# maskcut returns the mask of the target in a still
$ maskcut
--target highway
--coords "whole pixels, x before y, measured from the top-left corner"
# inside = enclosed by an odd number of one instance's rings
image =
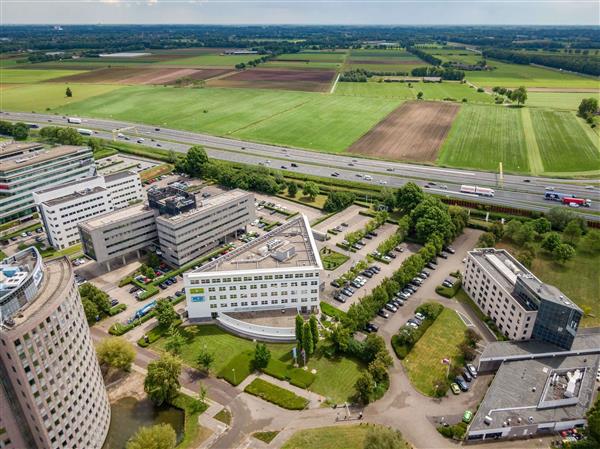
[[[186,131],[106,119],[82,118],[82,124],[69,124],[64,116],[44,114],[3,112],[0,117],[5,120],[39,124],[41,126],[68,126],[93,130],[95,137],[113,139],[113,130],[129,128],[121,132],[134,144],[139,136],[145,139],[141,145],[182,152],[186,152],[190,145],[199,144],[205,147],[208,155],[213,158],[256,165],[260,164],[278,169],[284,167],[290,171],[326,177],[330,177],[334,171],[340,174],[337,178],[398,188],[408,181],[413,181],[435,194],[456,198],[531,210],[544,211],[561,203],[544,200],[545,187],[552,187],[557,191],[575,195],[579,198],[592,199],[592,207],[577,210],[589,220],[600,221],[600,216],[588,212],[600,212],[600,184],[599,180],[578,181],[505,174],[501,186],[496,173],[375,160],[349,156],[250,142]],[[462,184],[493,188],[496,194],[492,199],[459,192]],[[372,180],[366,182],[364,175],[372,176]],[[298,167],[291,167],[292,161]],[[595,186],[592,191],[588,186]]]

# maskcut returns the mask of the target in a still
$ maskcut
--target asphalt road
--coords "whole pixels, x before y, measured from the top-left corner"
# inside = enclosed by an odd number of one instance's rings
[[[592,207],[579,210],[589,220],[600,221],[600,216],[588,212],[600,212],[600,184],[598,180],[580,181],[513,175],[505,175],[501,186],[495,173],[373,160],[349,156],[314,152],[306,150],[249,142],[197,133],[112,120],[83,118],[83,124],[69,124],[64,116],[44,114],[3,112],[2,119],[37,123],[41,126],[69,126],[94,130],[94,137],[113,139],[113,130],[130,128],[121,132],[133,143],[140,137],[145,138],[142,145],[184,152],[193,144],[205,145],[209,157],[256,165],[260,164],[275,168],[285,168],[292,171],[326,177],[330,177],[335,170],[341,179],[398,187],[409,181],[413,181],[434,193],[445,196],[531,210],[545,211],[561,203],[544,200],[545,187],[554,187],[556,191],[573,194],[580,198],[592,199]],[[459,192],[462,184],[493,188],[496,193],[492,199]],[[363,175],[370,175],[373,179],[367,182]],[[593,184],[594,190],[586,189]],[[291,167],[292,161],[298,167]]]

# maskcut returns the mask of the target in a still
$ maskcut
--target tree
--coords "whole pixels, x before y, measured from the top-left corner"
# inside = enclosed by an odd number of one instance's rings
[[[403,449],[407,447],[407,445],[399,431],[386,427],[369,427],[363,444],[363,449]]]
[[[329,212],[333,212],[342,210],[348,207],[353,203],[355,199],[355,194],[348,192],[330,191],[323,207],[324,211]]]
[[[403,186],[398,189],[396,194],[397,196],[397,207],[401,209],[403,212],[408,213],[411,211],[424,199],[425,195],[421,188],[412,181],[407,183]]]
[[[582,230],[577,220],[571,220],[564,229],[563,234],[563,241],[569,244],[574,247],[576,246],[580,239],[582,235]]]
[[[313,345],[314,349],[316,349],[319,341],[319,335],[318,324],[317,319],[315,315],[311,315],[309,321],[310,328],[313,341]]]
[[[531,222],[523,224],[512,236],[512,239],[517,245],[522,246],[527,243],[532,242],[536,237],[536,233]]]
[[[492,248],[495,246],[496,242],[496,235],[491,232],[486,232],[480,235],[477,243],[477,247],[482,248]]]
[[[518,105],[524,104],[526,102],[527,98],[527,91],[525,87],[521,86],[513,91],[511,95],[510,94],[510,99],[517,102]]]
[[[201,349],[197,357],[197,362],[199,367],[203,370],[208,373],[214,363],[215,358],[214,354],[206,349]]]
[[[375,389],[375,382],[372,375],[367,371],[358,378],[355,384],[356,395],[357,401],[363,404],[368,404],[373,393]]]
[[[170,424],[163,423],[150,426],[142,426],[127,443],[126,449],[171,449],[175,448],[176,442],[176,434],[173,428]]]
[[[68,88],[67,86],[65,93],[66,97],[67,97],[71,98],[73,95],[72,91],[69,86]]]
[[[575,214],[567,208],[561,207],[552,207],[546,214],[546,218],[551,222],[552,228],[556,230],[561,231],[565,228],[568,222],[576,218]]]
[[[296,339],[298,346],[298,351],[300,351],[302,347],[303,336],[303,332],[304,320],[300,314],[297,314],[295,320],[295,333]]]
[[[86,298],[82,298],[81,300],[86,318],[86,319],[90,324],[95,322],[99,316],[99,311],[96,305],[90,300]]]
[[[166,402],[169,402],[175,398],[180,388],[180,384],[179,377],[181,373],[181,361],[177,358],[168,353],[162,355],[159,359],[152,362],[148,365],[146,377],[144,383],[144,390],[155,404],[159,406]]]
[[[541,244],[542,248],[551,253],[561,244],[561,240],[560,235],[556,232],[548,232],[545,236]]]
[[[544,217],[540,217],[532,222],[533,224],[533,229],[539,234],[544,234],[550,231],[551,231],[552,226],[549,220]]]
[[[494,222],[490,228],[490,232],[492,232],[495,236],[497,241],[501,240],[504,235],[504,225],[500,222]]]
[[[375,359],[379,353],[386,353],[387,351],[383,338],[377,335],[373,334],[369,334],[365,340],[364,344],[363,355],[364,359],[369,362]]]
[[[381,382],[387,379],[388,374],[387,373],[387,368],[381,359],[377,358],[371,362],[368,366],[368,372],[372,375],[374,382]]]
[[[595,114],[598,109],[598,99],[593,97],[591,98],[586,98],[582,99],[578,108],[578,114],[583,118],[587,118]]]
[[[156,304],[154,308],[154,312],[157,319],[158,324],[164,328],[168,329],[179,317],[179,316],[175,310],[173,304],[167,299],[159,299]]]
[[[512,240],[514,240],[514,238],[517,233],[520,229],[522,225],[521,221],[516,219],[512,219],[506,224],[505,229],[505,235]]]
[[[567,244],[561,244],[553,250],[552,254],[556,260],[560,263],[564,264],[569,260],[575,255],[575,250],[571,245]]]
[[[290,182],[288,185],[287,190],[288,188],[288,196],[295,198],[297,194],[298,190],[298,187],[296,183],[294,182]]]
[[[168,162],[172,164],[176,163],[177,161],[177,156],[174,150],[169,150],[168,155]]]
[[[600,231],[596,230],[591,230],[580,240],[580,248],[584,251],[593,254],[600,253]]]
[[[154,269],[155,269],[159,268],[160,264],[160,260],[159,256],[155,253],[151,251],[148,255],[147,261],[148,265]]]
[[[65,128],[48,126],[41,129],[39,133],[41,138],[51,143],[56,143],[66,145],[81,145],[85,142],[83,136],[78,133],[74,128]]]
[[[136,353],[135,349],[131,343],[121,337],[110,337],[102,340],[98,345],[96,349],[97,356],[100,363],[104,363],[112,367],[126,371],[130,371],[133,362],[135,358]]]
[[[12,129],[12,135],[15,140],[26,140],[29,135],[29,128],[26,124],[21,122],[16,122],[18,123],[15,123]]]
[[[302,347],[304,350],[307,357],[313,354],[314,350],[314,342],[310,325],[309,323],[304,323],[303,328]]]
[[[411,212],[411,218],[416,238],[424,243],[433,234],[439,234],[445,242],[452,240],[456,233],[456,229],[452,221],[446,205],[436,198],[428,196],[419,203]]]
[[[420,100],[422,99],[424,94],[422,93],[424,92],[420,91],[417,94],[417,99]]]
[[[185,343],[185,338],[181,334],[176,326],[172,324],[169,329],[168,337],[165,345],[165,349],[169,352],[174,355],[179,355],[181,352],[181,350]]]
[[[396,200],[396,195],[393,191],[393,190],[388,188],[384,188],[381,192],[381,203],[386,206],[387,210],[392,211],[396,206],[397,198]]]
[[[179,169],[194,177],[200,177],[205,174],[205,170],[209,162],[208,157],[203,147],[199,145],[190,147],[185,157],[181,161],[178,166]]]
[[[343,353],[347,352],[351,335],[350,331],[346,325],[338,325],[331,331],[329,335],[329,339],[332,343],[337,353]]]
[[[266,368],[271,358],[271,354],[270,351],[264,343],[257,343],[255,349],[254,362],[254,366],[258,369],[262,369]]]
[[[303,189],[303,194],[308,197],[311,201],[314,201],[316,197],[319,193],[320,192],[319,188],[316,183],[312,182],[313,181],[309,181],[304,184]]]

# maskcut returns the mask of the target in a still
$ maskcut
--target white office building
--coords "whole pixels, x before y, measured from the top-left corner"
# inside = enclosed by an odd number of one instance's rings
[[[137,174],[130,172],[121,172],[111,175],[90,177],[42,190],[33,193],[34,201],[37,206],[48,237],[49,242],[55,249],[63,249],[79,243],[80,239],[78,224],[91,218],[126,206],[132,202],[142,201],[142,189],[140,180]]]
[[[199,321],[218,318],[220,314],[231,312],[243,312],[295,308],[300,312],[305,313],[318,310],[319,302],[319,282],[322,263],[306,216],[300,216],[289,221],[260,237],[194,270],[184,273],[188,315],[190,319]]]

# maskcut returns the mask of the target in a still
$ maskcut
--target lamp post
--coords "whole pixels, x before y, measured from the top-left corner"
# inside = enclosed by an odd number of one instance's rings
[[[236,379],[235,368],[232,368],[232,371],[234,380],[234,384],[237,384]]]

